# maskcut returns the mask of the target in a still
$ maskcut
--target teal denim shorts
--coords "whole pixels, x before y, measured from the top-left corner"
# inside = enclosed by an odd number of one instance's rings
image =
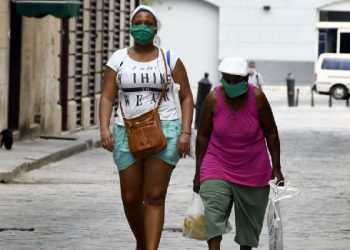
[[[259,237],[262,229],[264,217],[270,190],[269,186],[261,187],[251,187],[240,185],[217,179],[208,179],[201,184],[200,189],[200,195],[202,199],[205,210],[207,236],[207,240],[226,233],[230,232],[232,228],[229,222],[229,219],[232,209],[234,209],[235,222],[236,226],[236,232],[235,241],[240,245],[245,245],[257,248],[259,241]]]
[[[179,160],[178,151],[178,139],[181,132],[181,128],[180,119],[174,120],[161,120],[161,124],[163,131],[165,137],[167,141],[167,147],[163,150],[152,155],[175,167]],[[116,123],[113,127],[114,143],[114,148],[113,155],[114,161],[119,171],[125,169],[131,165],[138,161],[132,154],[129,148],[127,134],[124,126],[118,125]]]

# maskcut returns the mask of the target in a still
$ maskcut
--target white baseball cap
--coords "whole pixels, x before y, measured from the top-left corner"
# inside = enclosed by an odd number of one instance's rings
[[[222,73],[224,73],[232,75],[246,76],[248,73],[248,65],[247,61],[243,58],[239,57],[229,57],[224,59],[223,59],[219,66],[219,71]]]

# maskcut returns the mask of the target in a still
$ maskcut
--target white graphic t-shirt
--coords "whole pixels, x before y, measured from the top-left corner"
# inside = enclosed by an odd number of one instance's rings
[[[160,49],[159,51],[157,59],[147,62],[138,62],[129,57],[127,52],[127,48],[123,48],[113,53],[107,63],[108,66],[117,72],[117,83],[119,91],[119,105],[121,104],[126,118],[132,118],[140,115],[154,108],[161,92],[165,73],[165,67],[162,55]],[[179,118],[175,101],[174,96],[173,82],[171,76],[171,71],[175,66],[178,57],[174,52],[170,51],[170,58],[169,62],[171,69],[169,67],[167,62],[166,64],[168,75],[168,85],[158,110],[160,115],[160,120],[173,120]],[[115,123],[119,125],[124,125],[123,119],[121,113],[120,106],[117,112]],[[167,50],[163,50],[166,61],[167,59]]]

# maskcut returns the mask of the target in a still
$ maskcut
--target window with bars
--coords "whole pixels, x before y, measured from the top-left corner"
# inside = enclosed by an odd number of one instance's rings
[[[116,12],[114,16],[113,29],[113,49],[114,51],[119,49],[122,47],[120,43],[120,38],[121,24],[120,19],[121,21],[121,5],[120,1],[115,1],[115,4],[114,8]],[[116,98],[114,106],[114,116],[117,116],[118,104],[118,98]]]
[[[81,127],[82,125],[81,115],[82,105],[82,101],[83,93],[82,89],[83,83],[83,38],[84,34],[83,29],[83,20],[82,7],[81,10],[81,14],[77,17],[76,21],[75,36],[75,61],[74,84],[74,99],[76,103],[76,110],[77,108],[76,117],[76,123],[77,127]]]
[[[131,5],[130,1],[125,1],[125,20],[124,37],[124,44],[126,45],[130,45],[130,25],[131,19],[130,21],[131,13]]]
[[[71,92],[68,99],[75,101],[77,110],[76,115],[76,124],[77,128],[82,127],[82,99],[89,96],[90,102],[90,124],[94,125],[95,121],[94,118],[97,111],[95,105],[95,95],[100,93],[104,69],[108,59],[114,51],[122,47],[130,46],[130,37],[129,33],[130,23],[130,14],[135,5],[138,5],[138,0],[117,0],[113,1],[105,0],[85,0],[81,2],[80,15],[72,21],[70,21],[69,30],[70,28],[69,71],[68,76]]]
[[[114,27],[113,32],[114,30],[113,39],[113,47],[115,51],[121,47],[120,40],[120,28],[121,22],[120,24],[121,14],[121,6],[120,1],[115,1],[115,5],[114,7],[115,11],[113,27]]]
[[[96,49],[97,27],[97,0],[90,0],[89,23],[89,32],[90,36],[89,43],[89,56],[88,63],[89,61],[88,88],[88,94],[90,98],[90,124],[94,126],[95,120],[94,121],[95,104],[96,84],[95,80],[96,68]]]
[[[110,33],[109,26],[109,17],[110,13],[109,4],[110,4],[109,0],[103,0],[102,19],[102,61],[102,65],[104,65],[107,63],[109,56],[109,50],[108,52],[109,44]]]
[[[115,1],[114,9],[116,10],[114,18],[114,23],[112,33],[113,31],[113,49],[112,51],[125,47],[129,47],[131,45],[130,42],[130,33],[129,35],[130,27],[130,19],[131,13],[134,7],[140,1],[132,1],[123,0],[119,1]],[[115,101],[114,110],[114,114],[116,117],[117,113],[118,105],[118,100]]]

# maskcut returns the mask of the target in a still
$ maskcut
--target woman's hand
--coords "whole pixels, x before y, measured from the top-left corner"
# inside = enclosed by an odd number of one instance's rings
[[[110,124],[110,120],[113,108],[113,105],[115,101],[118,91],[117,85],[115,81],[117,72],[107,66],[104,75],[104,82],[102,88],[100,104],[99,109],[100,127],[100,131],[101,141],[102,147],[112,152],[114,148],[114,141],[113,136],[109,128]]]
[[[281,171],[280,158],[280,144],[278,132],[274,117],[269,103],[266,97],[263,92],[259,89],[255,89],[255,96],[258,108],[261,127],[262,127],[267,144],[270,155],[273,168],[272,179],[276,179],[278,183],[284,180],[283,175]],[[283,182],[279,185],[283,186]]]
[[[180,158],[184,158],[190,153],[190,149],[191,135],[186,133],[181,133],[181,134],[178,141],[178,154]]]
[[[114,150],[114,139],[113,135],[110,130],[106,128],[101,130],[101,143],[103,148],[111,152]]]
[[[172,72],[172,75],[174,82],[180,85],[179,95],[179,99],[181,107],[182,121],[182,129],[183,131],[179,137],[178,146],[178,153],[180,158],[185,158],[187,153],[188,155],[190,151],[191,134],[190,134],[192,122],[193,114],[193,98],[185,67],[180,59],[177,59],[176,64]]]
[[[193,190],[195,193],[199,193],[200,187],[200,179],[198,174],[195,174],[193,181]]]
[[[272,179],[275,179],[276,177],[276,183],[280,185],[281,186],[284,186],[283,181],[284,181],[284,177],[282,173],[280,168],[278,169],[273,169],[272,175]],[[280,184],[279,183],[282,181],[282,183]]]

